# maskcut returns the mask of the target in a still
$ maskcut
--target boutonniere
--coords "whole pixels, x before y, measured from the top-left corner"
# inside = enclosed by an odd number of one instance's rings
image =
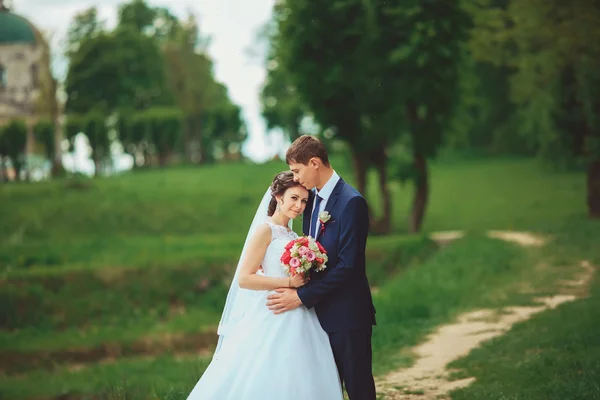
[[[318,217],[321,224],[321,228],[320,229],[322,234],[325,230],[325,227],[327,222],[331,219],[331,216],[328,211],[323,211],[319,213]]]

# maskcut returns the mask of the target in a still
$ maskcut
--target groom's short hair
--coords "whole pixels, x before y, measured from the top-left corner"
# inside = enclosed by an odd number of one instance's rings
[[[323,143],[317,138],[311,135],[302,135],[294,141],[287,151],[286,154],[286,163],[289,165],[293,163],[300,163],[304,165],[307,165],[311,158],[316,157],[320,158],[324,165],[328,167],[330,166],[327,151]]]

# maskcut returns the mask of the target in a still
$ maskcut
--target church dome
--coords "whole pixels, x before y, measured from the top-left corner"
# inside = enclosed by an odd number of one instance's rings
[[[14,44],[18,43],[27,44],[36,44],[36,35],[33,26],[25,19],[12,13],[2,4],[2,0],[0,0],[0,45],[7,44]]]

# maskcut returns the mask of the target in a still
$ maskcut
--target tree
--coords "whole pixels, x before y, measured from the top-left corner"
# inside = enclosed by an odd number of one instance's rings
[[[84,39],[77,51],[72,53],[65,85],[65,90],[68,96],[66,112],[85,113],[93,109],[102,110],[107,114],[125,107],[132,107],[136,109],[144,109],[157,104],[169,104],[170,100],[166,87],[163,58],[156,42],[128,27],[122,27],[113,32],[100,33],[93,37]]]
[[[16,172],[17,180],[19,180],[25,164],[25,151],[27,140],[27,126],[24,121],[15,119],[9,122],[3,129],[2,135],[0,135],[0,154],[3,154],[11,160]]]
[[[409,225],[410,232],[420,231],[429,195],[429,175],[427,165],[427,158],[434,157],[443,142],[443,133],[452,118],[458,92],[461,45],[466,38],[471,19],[459,5],[459,0],[439,2],[420,0],[404,1],[402,6],[386,8],[386,12],[393,16],[385,26],[384,36],[393,42],[401,44],[389,55],[395,71],[402,77],[396,86],[401,91],[396,99],[404,106],[413,154],[413,163],[415,174],[415,195]]]
[[[85,40],[90,39],[105,31],[104,22],[99,20],[96,7],[93,7],[76,14],[67,31],[67,49],[66,53],[67,57],[79,50],[81,43]]]
[[[205,130],[209,116],[213,109],[219,108],[223,101],[230,102],[225,87],[214,79],[213,64],[206,51],[208,40],[201,36],[199,27],[196,19],[193,15],[189,15],[187,21],[183,23],[174,38],[166,42],[163,49],[166,58],[168,82],[178,104],[185,116],[184,141],[188,159],[192,162],[209,162],[212,158],[212,151],[213,145],[210,133]]]
[[[309,114],[307,108],[301,101],[289,72],[285,68],[277,52],[276,46],[269,45],[270,42],[276,42],[277,26],[272,20],[264,25],[257,36],[257,45],[266,48],[264,60],[267,71],[267,76],[260,95],[263,116],[268,130],[281,129],[288,138],[292,142],[302,134],[300,128],[302,120]]]
[[[160,42],[164,42],[171,39],[175,38],[180,28],[180,22],[167,8],[161,7],[151,7],[143,0],[134,0],[128,3],[125,3],[119,6],[118,15],[118,25],[131,27],[140,33],[152,37]]]
[[[200,35],[198,25],[194,16],[190,15],[185,22],[179,21],[167,8],[151,7],[143,0],[134,0],[120,5],[118,25],[112,32],[103,29],[93,8],[75,18],[69,32],[73,50],[67,53],[70,62],[65,87],[67,95],[66,111],[70,114],[104,113],[106,121],[115,119],[119,136],[127,150],[137,155],[150,153],[153,139],[146,129],[146,119],[139,116],[145,109],[170,109],[177,106],[183,114],[184,134],[183,147],[191,161],[206,160],[211,146],[209,137],[203,134],[208,114],[212,108],[218,109],[222,105],[220,84],[214,79],[212,61],[206,53],[207,40]]]
[[[510,86],[512,99],[518,107],[521,132],[535,143],[542,159],[555,166],[564,167],[578,160],[584,160],[587,164],[587,183],[588,212],[591,217],[600,218],[600,150],[597,144],[600,139],[600,126],[597,115],[600,109],[600,20],[600,1],[576,0],[570,2],[533,0],[510,0],[505,10],[485,3],[475,13],[475,28],[471,42],[472,53],[480,60],[514,68]]]
[[[262,114],[266,121],[267,127],[270,130],[279,128],[285,133],[290,141],[293,141],[302,134],[300,128],[302,120],[306,117],[308,113],[305,107],[300,100],[295,87],[290,81],[289,77],[283,68],[276,64],[272,68],[268,70],[267,80],[261,92]]]
[[[277,3],[275,16],[279,32],[272,44],[304,102],[322,126],[334,128],[336,136],[348,144],[352,153],[359,190],[365,194],[368,167],[374,166],[379,174],[379,184],[383,202],[383,217],[375,227],[382,232],[390,231],[391,201],[388,186],[388,154],[385,148],[401,139],[403,133],[410,136],[416,174],[416,192],[410,226],[411,232],[419,231],[422,222],[428,197],[427,157],[434,157],[442,141],[442,133],[451,116],[457,88],[458,49],[466,34],[469,20],[456,1],[435,2],[424,0],[410,0],[396,5],[384,0],[337,0],[325,4],[299,0]]]
[[[38,81],[40,94],[37,101],[36,108],[37,114],[44,116],[47,120],[53,124],[52,133],[53,144],[45,143],[47,155],[52,163],[52,172],[55,176],[63,171],[61,141],[62,143],[62,128],[59,120],[62,111],[60,103],[57,96],[58,86],[58,81],[53,74],[51,68],[51,58],[50,37],[46,38],[41,33],[38,38],[43,47],[42,56],[40,64]],[[53,147],[52,151],[47,147],[51,145]]]
[[[36,141],[42,144],[44,148],[45,156],[50,160],[55,160],[55,125],[52,121],[43,119],[45,120],[39,120],[34,126],[33,130]]]
[[[9,180],[8,179],[7,172],[5,168],[6,167],[6,163],[8,156],[8,150],[7,146],[3,137],[4,130],[0,128],[0,182],[4,182]]]
[[[174,148],[181,138],[182,124],[183,117],[181,111],[177,109],[149,109],[144,112],[144,118],[146,121],[149,139],[154,146],[158,154],[159,160],[159,165],[164,167],[168,164],[168,159]]]
[[[230,102],[228,98],[224,97],[220,104],[210,109],[207,114],[206,127],[206,131],[212,145],[212,149],[211,153],[217,152],[222,154],[225,159],[230,158],[235,158],[239,151],[241,142],[246,139],[246,132],[244,123],[241,115],[241,111],[240,107]]]
[[[98,111],[91,111],[85,116],[83,129],[83,133],[87,136],[92,152],[92,156],[95,166],[95,175],[98,176],[102,168],[102,163],[110,157],[110,141],[108,137],[108,132],[106,119],[103,113]]]
[[[365,131],[364,120],[366,113],[365,103],[369,94],[365,93],[365,84],[369,84],[367,77],[372,78],[368,63],[372,60],[368,53],[371,43],[364,39],[367,21],[364,2],[356,0],[340,0],[324,3],[317,3],[306,0],[278,2],[275,7],[274,16],[277,27],[277,34],[273,37],[271,45],[273,54],[277,55],[276,59],[287,72],[291,83],[297,90],[302,102],[309,108],[318,123],[323,127],[332,129],[336,137],[347,143],[351,152],[359,191],[365,195],[370,152],[381,144]]]

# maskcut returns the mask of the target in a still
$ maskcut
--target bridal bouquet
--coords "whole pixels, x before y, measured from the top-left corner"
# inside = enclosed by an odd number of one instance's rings
[[[285,249],[280,259],[282,266],[288,275],[293,276],[299,273],[307,274],[312,268],[316,271],[321,271],[325,269],[328,258],[325,250],[320,243],[310,236],[300,237],[289,242],[285,247]]]

